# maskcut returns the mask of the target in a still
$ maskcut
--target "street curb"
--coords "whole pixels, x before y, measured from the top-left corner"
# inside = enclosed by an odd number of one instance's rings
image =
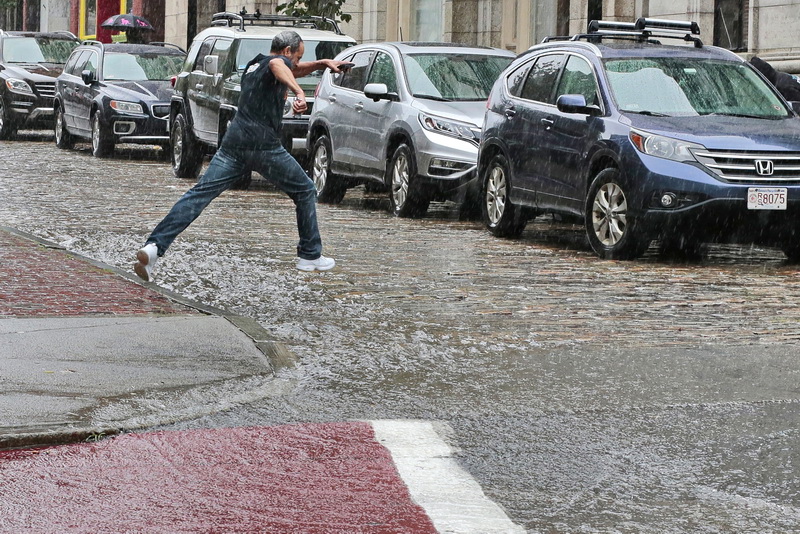
[[[131,282],[155,292],[173,301],[206,314],[219,316],[225,319],[251,339],[259,351],[265,358],[265,362],[269,367],[273,374],[281,369],[296,366],[297,358],[283,343],[272,339],[268,332],[254,319],[194,301],[173,291],[163,288],[152,282],[145,282],[135,275],[113,266],[74,252],[67,249],[63,246],[39,237],[10,227],[0,226],[0,230],[37,243],[47,248],[61,251],[75,258],[88,263],[98,268],[115,273]]]

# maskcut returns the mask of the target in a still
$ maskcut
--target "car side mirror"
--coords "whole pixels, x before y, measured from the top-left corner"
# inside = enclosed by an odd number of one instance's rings
[[[569,113],[593,115],[597,114],[600,110],[599,106],[591,105],[587,105],[585,97],[580,94],[567,94],[565,95],[561,95],[557,98],[556,105],[559,111],[563,113]]]
[[[210,75],[216,75],[218,72],[218,67],[219,57],[214,55],[207,55],[203,60],[203,68],[204,72]]]
[[[370,83],[365,86],[364,91],[364,95],[376,102],[382,99],[396,101],[398,97],[397,93],[389,92],[386,84],[380,83]]]
[[[83,70],[81,73],[81,78],[85,85],[90,85],[96,81],[96,76],[95,72],[88,70]]]

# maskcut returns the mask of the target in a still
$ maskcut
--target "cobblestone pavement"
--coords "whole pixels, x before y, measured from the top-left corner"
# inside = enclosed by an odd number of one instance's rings
[[[453,204],[436,204],[423,220],[405,220],[389,216],[383,196],[352,189],[340,206],[318,206],[325,253],[337,259],[337,269],[326,273],[299,273],[293,266],[296,232],[292,202],[257,179],[250,190],[226,192],[179,238],[159,264],[156,283],[192,299],[254,319],[295,353],[300,365],[278,377],[292,384],[281,398],[194,422],[197,427],[353,419],[416,418],[448,421],[467,469],[516,521],[535,532],[787,532],[800,523],[800,451],[796,451],[798,369],[795,361],[800,341],[800,270],[775,249],[717,245],[697,264],[674,263],[651,251],[638,262],[603,261],[592,255],[580,227],[541,217],[529,225],[519,240],[494,239],[479,222],[459,220]],[[0,224],[26,231],[108,264],[130,269],[136,248],[191,182],[175,178],[157,150],[122,149],[112,159],[93,159],[84,145],[71,152],[55,149],[51,138],[0,143]]]

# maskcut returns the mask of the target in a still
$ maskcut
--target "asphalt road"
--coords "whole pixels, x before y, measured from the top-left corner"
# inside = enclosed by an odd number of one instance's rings
[[[226,192],[180,237],[160,263],[156,282],[196,300],[254,318],[295,352],[300,364],[278,374],[282,396],[170,428],[178,429],[287,423],[414,418],[449,423],[462,466],[480,482],[484,492],[531,532],[697,532],[778,533],[800,531],[800,460],[798,450],[800,271],[774,249],[717,246],[699,263],[674,263],[651,252],[637,262],[600,261],[590,251],[579,227],[542,218],[529,225],[519,241],[495,239],[478,222],[458,220],[455,205],[436,205],[423,220],[395,219],[386,212],[386,200],[361,188],[349,191],[342,205],[318,207],[326,255],[336,257],[338,269],[324,274],[299,273],[294,269],[295,215],[290,201],[258,179],[250,190]],[[101,261],[127,268],[144,237],[192,182],[176,179],[157,150],[122,149],[112,159],[93,159],[86,147],[60,152],[49,137],[33,136],[18,142],[0,142],[0,224],[29,232]]]

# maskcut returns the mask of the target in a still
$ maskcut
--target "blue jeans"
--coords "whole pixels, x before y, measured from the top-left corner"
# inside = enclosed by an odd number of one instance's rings
[[[311,260],[319,258],[322,251],[322,244],[316,218],[316,189],[312,181],[293,157],[281,146],[260,150],[231,148],[223,145],[215,154],[207,170],[200,178],[196,185],[181,197],[166,216],[156,227],[148,238],[146,243],[155,243],[158,249],[158,255],[162,257],[176,237],[192,223],[210,202],[238,181],[244,174],[254,170],[273,183],[295,202],[299,242],[297,248],[298,257]]]

